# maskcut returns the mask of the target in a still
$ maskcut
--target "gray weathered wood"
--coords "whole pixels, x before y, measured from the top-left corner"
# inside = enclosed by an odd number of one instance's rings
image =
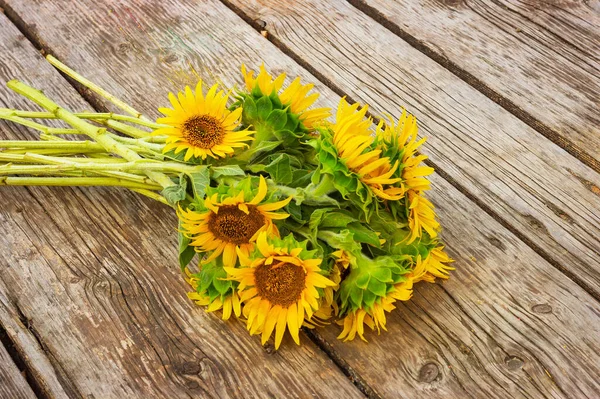
[[[441,179],[436,178],[433,199],[438,203],[441,219],[452,231],[445,234],[460,269],[447,295],[440,286],[425,286],[422,290],[434,292],[439,303],[421,304],[411,312],[403,308],[394,314],[388,325],[397,333],[370,337],[370,344],[343,344],[334,340],[335,327],[326,328],[327,341],[376,391],[391,397],[462,397],[484,393],[494,397],[555,395],[581,396],[580,392],[594,392],[598,385],[589,376],[597,372],[597,358],[589,348],[598,347],[597,334],[581,325],[595,326],[598,322],[596,302],[578,286],[537,256],[526,246]],[[99,5],[84,3],[87,15],[66,19],[59,6],[45,3],[38,9],[39,19],[20,13],[31,24],[36,23],[38,38],[59,56],[85,74],[93,74],[95,80],[146,111],[171,88],[194,81],[193,75],[184,73],[190,65],[202,72],[200,65],[214,66],[214,59],[226,59],[233,48],[247,48],[239,53],[249,65],[256,65],[262,57],[269,68],[310,76],[240,21],[235,26],[224,23],[232,16],[217,2],[164,4],[164,8],[139,7],[129,16],[121,5],[108,16]],[[95,218],[106,212],[117,220],[135,221],[136,212],[129,210],[123,214],[107,196],[108,203],[101,211],[89,210]],[[550,320],[522,309],[549,301],[559,317]],[[230,64],[223,61],[216,75],[228,84],[241,81]],[[136,50],[126,55],[106,51],[106,47],[117,48],[123,34]],[[420,367],[432,360],[443,366],[442,379],[427,383],[435,373],[433,364],[420,372]],[[511,324],[505,320],[504,304],[509,310],[522,311],[520,323]],[[92,221],[73,220],[71,227],[83,224],[85,240],[89,239]],[[78,37],[83,43],[67,46],[52,37]],[[124,242],[111,245],[111,250],[129,254],[131,244]],[[153,242],[166,242],[167,231],[161,230],[148,239]],[[125,231],[119,238],[135,235],[135,226],[122,221]],[[335,102],[338,97],[321,85],[326,101]],[[102,33],[114,41],[101,47]],[[54,219],[62,220],[69,216],[63,209]],[[501,313],[488,315],[492,305],[499,307]],[[95,36],[76,34],[86,29],[96,32]],[[146,208],[141,211],[150,218],[155,210]],[[109,29],[112,16],[121,23]],[[136,88],[131,82],[147,82],[143,88]],[[560,348],[566,330],[570,341]],[[551,363],[554,356],[562,360],[568,358],[569,362]],[[170,59],[171,64],[160,63],[161,56]],[[541,283],[527,285],[526,277]],[[517,357],[527,361],[521,370]],[[487,301],[488,307],[479,306],[478,300]],[[219,18],[220,25],[211,24],[212,18]],[[86,195],[95,195],[96,190],[85,190]],[[49,200],[58,205],[63,197]],[[117,65],[120,74],[109,73]],[[183,39],[175,45],[174,34]],[[542,342],[529,341],[529,334]],[[468,344],[478,349],[468,353]],[[157,287],[162,287],[164,280],[158,279]],[[513,306],[512,297],[521,307]],[[121,266],[123,260],[111,261]],[[48,228],[46,234],[52,233],[55,228]],[[161,88],[155,82],[165,82]]]
[[[523,111],[550,128],[558,135],[557,141],[572,142],[581,152],[598,160],[600,156],[600,115],[598,111],[600,103],[600,6],[598,1],[579,1],[575,0],[557,1],[505,0],[496,1],[428,0],[352,0],[359,8],[390,22],[399,34],[412,36],[421,47],[480,80],[473,85],[487,87],[514,104],[513,108]]]
[[[56,371],[38,339],[28,327],[29,323],[27,319],[20,311],[18,305],[7,297],[9,291],[1,278],[0,281],[0,325],[14,345],[13,347],[22,361],[28,373],[34,381],[40,393],[50,398],[67,398],[68,396],[60,380],[61,376]]]
[[[149,397],[282,397],[290,395],[300,397],[326,396],[363,397],[358,390],[321,351],[304,336],[302,347],[297,347],[289,340],[279,352],[263,349],[256,337],[250,337],[240,322],[225,323],[215,315],[208,314],[189,301],[185,294],[188,289],[180,276],[177,263],[176,218],[171,209],[124,190],[113,189],[3,188],[0,192],[0,275],[4,306],[25,320],[29,331],[39,340],[55,374],[43,375],[43,367],[38,369],[51,397],[94,397],[98,398]],[[90,108],[4,16],[0,15],[0,52],[3,56],[0,71],[0,81],[19,76],[64,105],[79,111]],[[14,317],[0,313],[0,320],[10,336],[24,358],[33,360],[40,352],[17,327]],[[2,86],[0,90],[0,106],[32,107]],[[34,134],[7,124],[1,124],[0,138],[34,138]],[[228,13],[217,20],[222,23],[229,17],[238,18]]]
[[[36,397],[31,388],[15,364],[4,346],[0,342],[0,398],[5,399],[33,399]]]
[[[600,175],[533,130],[512,115],[348,3],[331,0],[309,0],[301,2],[275,2],[265,6],[259,1],[228,0],[252,19],[260,19],[266,22],[269,34],[288,48],[340,91],[346,93],[355,100],[369,103],[375,112],[385,112],[398,116],[402,105],[417,116],[421,133],[429,138],[422,151],[431,156],[432,161],[459,186],[520,234],[572,277],[600,296]]]
[[[374,332],[367,335],[368,343],[359,342],[343,343],[334,341],[341,329],[324,329],[323,338],[333,343],[333,348],[372,387],[384,397],[398,397],[398,392],[405,393],[404,398],[595,398],[600,387],[597,377],[600,371],[600,304],[573,282],[545,261],[493,219],[479,210],[463,195],[441,178],[433,176],[431,198],[436,205],[450,254],[457,260],[451,279],[441,284],[419,284],[410,302],[401,305],[389,316],[387,332],[378,337]]]

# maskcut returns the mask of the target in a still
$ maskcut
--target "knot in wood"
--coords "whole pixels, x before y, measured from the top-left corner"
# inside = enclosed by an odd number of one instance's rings
[[[537,304],[532,306],[532,311],[536,313],[545,314],[552,313],[552,308],[550,305],[546,304]]]
[[[519,369],[524,365],[524,361],[520,358],[516,356],[507,356],[505,359],[505,363],[508,369],[512,371],[515,371]]]
[[[429,362],[424,365],[420,369],[418,377],[418,381],[423,382],[430,383],[436,380],[440,374],[439,366],[433,362]]]

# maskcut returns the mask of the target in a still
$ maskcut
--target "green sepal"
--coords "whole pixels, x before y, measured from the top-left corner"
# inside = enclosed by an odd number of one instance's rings
[[[242,116],[242,119],[245,125],[249,125],[250,124],[257,119],[258,115],[258,111],[256,102],[254,100],[251,96],[244,96]]]
[[[264,120],[262,121],[267,120],[270,114],[273,109],[273,105],[271,102],[270,98],[267,96],[263,96],[256,101],[257,113],[257,118],[255,119]]]
[[[286,124],[287,120],[287,115],[286,111],[282,110],[272,110],[266,119],[266,123],[272,128],[274,132],[276,132],[283,129]]]

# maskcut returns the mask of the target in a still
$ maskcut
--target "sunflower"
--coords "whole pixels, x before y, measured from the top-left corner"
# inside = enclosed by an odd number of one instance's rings
[[[448,263],[454,262],[444,250],[444,246],[439,246],[431,250],[426,263],[426,270],[428,275],[432,277],[432,281],[436,277],[444,279],[449,279],[449,271],[455,270],[455,268],[448,265]]]
[[[247,316],[247,327],[251,334],[262,333],[262,344],[266,342],[275,330],[275,348],[279,349],[286,327],[294,340],[299,345],[299,331],[304,322],[305,318],[310,320],[314,312],[318,310],[320,295],[317,289],[335,285],[335,283],[320,274],[321,259],[313,258],[314,252],[306,250],[305,243],[298,243],[291,235],[282,240],[273,240],[270,244],[265,233],[261,233],[257,240],[256,250],[251,258],[238,250],[241,268],[224,267],[232,280],[237,281],[241,299],[244,303],[243,314]]]
[[[336,116],[336,122],[331,127],[333,133],[333,143],[336,148],[339,157],[351,171],[358,175],[361,181],[371,189],[374,194],[383,199],[396,200],[403,198],[405,191],[399,187],[386,187],[401,181],[401,178],[392,178],[399,165],[398,161],[392,165],[389,157],[381,157],[382,149],[373,149],[374,138],[371,131],[372,122],[370,118],[364,118],[368,109],[368,104],[358,111],[358,103],[349,105],[343,97],[339,104]]]
[[[201,274],[191,274],[189,270],[185,267],[186,280],[194,291],[187,293],[188,298],[193,301],[198,305],[207,307],[206,312],[213,312],[222,309],[222,320],[228,320],[232,314],[239,318],[241,314],[241,302],[236,289],[228,289],[226,295],[218,295],[211,299],[208,288],[202,289],[201,287],[207,285],[202,283],[202,278]]]
[[[408,238],[407,245],[413,242],[418,238],[422,237],[423,231],[424,230],[429,234],[430,238],[435,238],[440,227],[439,223],[437,222],[433,204],[428,200],[413,190],[409,190],[407,194],[407,201],[409,214],[408,219],[409,227],[411,232]]]
[[[393,153],[397,151],[400,159],[402,180],[401,185],[404,190],[412,190],[419,193],[430,189],[430,183],[426,177],[434,172],[434,168],[421,165],[422,162],[428,158],[427,155],[417,154],[418,148],[426,141],[426,137],[418,140],[418,128],[416,118],[408,113],[403,109],[401,117],[395,125],[390,115],[386,124],[382,120],[377,127],[377,137],[378,141],[382,142],[384,147],[391,148]]]
[[[408,301],[412,296],[414,283],[424,280],[428,280],[427,273],[427,269],[429,261],[429,257],[424,260],[418,254],[413,268],[411,272],[406,275],[405,274],[406,280],[394,286],[394,290],[387,295],[391,298],[402,301]]]
[[[245,201],[245,190],[242,188],[237,195],[228,195],[219,202],[219,196],[217,192],[203,201],[206,212],[200,213],[193,211],[180,209],[178,213],[184,234],[192,240],[190,244],[203,252],[214,251],[203,263],[208,263],[223,253],[223,265],[228,266],[235,266],[237,259],[237,250],[247,256],[251,250],[259,233],[266,232],[270,235],[279,236],[277,227],[273,224],[273,220],[288,218],[289,214],[273,212],[288,204],[292,197],[273,203],[262,203],[267,194],[267,185],[265,179],[261,175],[258,191],[253,200]]]
[[[386,330],[386,319],[385,312],[389,312],[395,309],[394,303],[396,299],[389,297],[383,297],[371,307],[368,311],[362,308],[357,309],[349,313],[341,320],[337,323],[344,325],[343,330],[337,338],[339,339],[343,339],[344,342],[352,340],[358,335],[363,341],[368,342],[364,337],[364,326],[365,324],[373,330],[377,329],[379,334],[381,329]]]
[[[302,123],[307,129],[311,129],[316,123],[327,119],[330,115],[330,108],[316,108],[311,110],[307,110],[319,98],[319,93],[307,94],[314,88],[314,84],[302,85],[300,77],[295,78],[288,87],[280,93],[279,92],[286,78],[285,72],[274,79],[267,71],[262,63],[258,76],[254,79],[254,71],[248,71],[243,64],[241,69],[248,92],[252,92],[257,87],[263,95],[268,96],[274,93],[278,95],[283,107],[288,107],[291,112],[298,115],[298,117]]]
[[[405,280],[399,283],[394,285],[393,289],[384,296],[379,299],[368,309],[362,308],[357,309],[347,314],[338,324],[342,324],[344,327],[338,338],[347,341],[352,340],[358,335],[362,340],[366,342],[364,335],[364,326],[365,324],[373,330],[377,329],[378,335],[382,329],[386,332],[386,317],[385,312],[390,312],[396,308],[394,304],[397,300],[402,301],[408,301],[412,296],[413,286],[416,282],[428,279],[428,268],[429,257],[424,260],[418,255],[411,272],[404,275]]]
[[[217,92],[218,84],[213,85],[204,97],[202,89],[202,80],[197,85],[194,93],[190,87],[186,86],[185,91],[178,93],[177,98],[173,93],[169,93],[169,99],[173,108],[158,108],[166,116],[157,119],[157,123],[163,123],[170,126],[154,130],[153,135],[167,135],[166,144],[163,149],[163,154],[173,150],[177,154],[185,150],[184,162],[193,157],[200,157],[204,160],[209,156],[213,158],[224,157],[234,153],[235,149],[248,146],[245,142],[253,139],[252,137],[253,131],[247,130],[236,131],[240,123],[242,112],[242,106],[230,112],[226,106],[229,96],[222,91]]]
[[[209,296],[196,292],[188,292],[187,294],[188,298],[200,306],[207,306],[206,312],[213,312],[222,309],[222,320],[228,320],[232,314],[239,318],[241,314],[241,304],[238,293],[234,291],[232,294],[223,300],[220,298],[216,298],[211,302]]]

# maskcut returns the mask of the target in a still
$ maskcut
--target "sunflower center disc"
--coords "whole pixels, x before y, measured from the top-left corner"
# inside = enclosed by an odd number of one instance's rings
[[[221,144],[225,133],[225,130],[221,122],[215,118],[209,115],[201,115],[197,116],[194,116],[186,120],[183,125],[183,133],[188,142],[194,146],[206,149],[210,149],[216,145]]]
[[[219,208],[219,212],[211,215],[208,221],[208,227],[215,237],[221,240],[239,245],[249,243],[252,237],[265,223],[265,218],[255,205],[247,205],[249,213],[247,214],[241,210],[235,205],[224,205]]]
[[[254,272],[256,285],[259,296],[266,299],[274,305],[279,305],[286,308],[298,301],[305,287],[306,276],[303,268],[286,262],[282,265],[259,265]]]

